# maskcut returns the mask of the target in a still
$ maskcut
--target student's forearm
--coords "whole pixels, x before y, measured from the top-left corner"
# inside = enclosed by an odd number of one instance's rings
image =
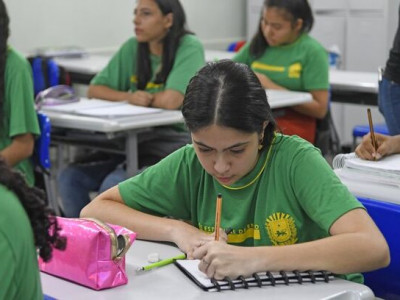
[[[88,98],[94,98],[103,99],[111,101],[124,101],[128,99],[129,97],[129,92],[118,91],[110,88],[106,86],[98,85],[90,85],[87,94]]]
[[[389,262],[388,253],[379,243],[373,243],[368,233],[350,233],[348,234],[338,235],[315,241],[288,246],[262,247],[251,248],[250,256],[259,258],[252,261],[254,271],[259,271],[270,270],[275,271],[284,270],[288,271],[293,270],[326,270],[341,274],[356,272],[362,272],[386,266]]]
[[[182,222],[172,219],[153,216],[130,208],[124,204],[116,201],[97,199],[93,201],[82,210],[80,216],[83,217],[94,217],[106,222],[123,226],[137,233],[137,237],[141,239],[160,241],[174,242],[173,235],[175,229],[180,226],[190,226]]]
[[[161,92],[154,94],[154,98],[151,105],[153,107],[175,110],[180,108],[182,106],[184,97],[182,93],[172,90],[166,90]]]
[[[0,151],[1,156],[9,166],[13,167],[21,161],[29,157],[33,154],[34,144],[34,137],[30,134],[27,134],[15,137],[14,136],[12,143],[7,147]]]
[[[290,107],[294,110],[305,115],[319,119],[321,119],[326,115],[327,111],[327,107],[326,105],[322,105],[315,100],[312,101],[307,103],[300,104],[295,106]]]
[[[400,135],[395,135],[397,136],[393,136],[392,140],[394,151],[394,153],[399,154],[400,152]]]

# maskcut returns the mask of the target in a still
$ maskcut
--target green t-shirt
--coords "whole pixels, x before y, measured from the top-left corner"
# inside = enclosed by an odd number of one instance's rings
[[[157,84],[153,82],[161,63],[161,56],[150,55],[152,73],[153,75],[146,87],[147,92],[154,93],[169,89],[175,90],[183,94],[185,93],[187,84],[193,75],[205,64],[204,57],[204,50],[202,44],[195,35],[187,34],[181,38],[173,66],[169,74],[165,84]],[[104,85],[116,90],[123,91],[129,91],[133,92],[137,90],[136,85],[137,81],[136,66],[137,49],[138,43],[134,36],[124,43],[116,54],[112,58],[106,67],[92,79],[91,84],[96,85]]]
[[[19,134],[31,133],[35,135],[40,135],[40,131],[34,105],[33,84],[31,68],[29,62],[20,54],[10,47],[8,48],[7,58],[5,72],[5,97],[3,107],[3,122],[0,131],[0,148],[1,150],[9,146],[12,142],[12,138]],[[34,185],[33,164],[29,158],[17,164],[15,168],[25,174],[27,183],[31,185]]]
[[[127,205],[143,212],[161,216],[168,216],[189,221],[195,226],[206,232],[213,233],[215,218],[215,200],[218,193],[222,193],[223,199],[221,227],[234,229],[227,239],[229,243],[242,246],[287,245],[316,240],[329,236],[329,229],[335,221],[348,211],[363,206],[340,181],[317,149],[305,141],[295,136],[278,135],[267,162],[267,151],[264,151],[254,169],[231,187],[240,187],[246,185],[258,174],[265,162],[266,167],[256,182],[246,188],[235,190],[225,188],[203,169],[191,145],[186,146],[173,153],[154,166],[150,167],[140,174],[121,183],[119,187],[122,198]],[[362,277],[356,276],[355,281],[362,281]]]
[[[277,84],[282,86],[290,90],[300,91],[327,90],[329,87],[329,70],[328,55],[325,49],[314,39],[307,34],[303,34],[292,44],[281,46],[268,47],[266,51],[259,58],[255,59],[250,53],[249,49],[250,43],[248,43],[234,56],[233,60],[239,62],[247,64],[254,71],[265,75]]]
[[[34,244],[34,238],[30,222],[26,213],[23,207],[15,194],[0,184],[0,192],[1,196],[0,207],[0,274],[1,281],[0,288],[0,299],[43,299],[38,266],[36,250]]]

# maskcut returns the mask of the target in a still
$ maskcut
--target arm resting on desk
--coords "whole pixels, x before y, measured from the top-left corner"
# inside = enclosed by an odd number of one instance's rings
[[[0,151],[0,154],[9,166],[13,166],[25,159],[29,157],[33,154],[34,144],[34,138],[32,134],[28,133],[19,135],[13,137],[12,143],[7,147]]]
[[[184,95],[177,91],[168,89],[164,91],[153,94],[145,91],[128,92],[118,91],[102,85],[90,85],[87,94],[88,98],[94,98],[103,99],[111,101],[127,101],[132,104],[142,106],[150,106],[158,108],[169,109],[178,109],[182,106]]]
[[[266,270],[275,271],[289,271],[294,269],[299,271],[310,270],[327,270],[335,273],[342,274],[367,271],[387,266],[389,262],[389,250],[384,238],[364,209],[355,209],[340,217],[332,226],[330,232],[332,236],[314,241],[284,246],[239,247],[217,242],[210,242],[196,249],[193,254],[195,258],[202,260],[198,268],[209,276],[220,280],[226,276],[234,278],[240,275],[248,276],[255,272],[261,272]]]
[[[144,213],[129,207],[124,203],[119,192],[118,185],[108,190],[98,196],[85,207],[81,210],[80,217],[92,217],[97,218],[103,221],[123,226],[136,232],[139,239],[173,242],[190,258],[194,249],[207,242],[214,240],[214,235],[207,234],[201,231],[197,228],[189,224],[182,221],[168,218],[159,217]],[[222,229],[220,232],[220,240],[227,242],[227,236]]]
[[[291,107],[296,111],[305,115],[316,118],[320,119],[324,118],[328,110],[328,104],[329,94],[327,90],[315,90],[311,91],[307,91],[311,93],[313,101],[302,104],[297,105]],[[286,88],[277,84],[271,80],[264,74],[256,73],[257,76],[261,83],[264,88],[269,89],[287,90]]]

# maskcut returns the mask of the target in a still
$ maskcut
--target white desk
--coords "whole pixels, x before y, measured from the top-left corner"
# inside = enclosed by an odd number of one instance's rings
[[[148,130],[155,126],[170,125],[184,121],[180,111],[168,110],[164,110],[158,113],[147,115],[139,115],[132,117],[120,117],[112,119],[84,116],[47,110],[45,107],[41,110],[50,118],[52,126],[55,128],[83,130],[90,138],[90,132],[99,132],[105,134],[106,139],[113,139],[117,133],[125,135],[125,150],[127,162],[127,173],[129,177],[137,173],[138,167],[138,134]]]
[[[126,268],[129,281],[127,285],[100,291],[95,291],[41,272],[43,292],[47,295],[60,299],[110,299],[114,300],[139,299],[170,299],[174,300],[183,299],[229,299],[233,300],[256,299],[282,300],[287,299],[305,299],[309,300],[318,299],[336,299],[341,300],[374,299],[373,292],[366,286],[340,279],[335,279],[328,283],[308,283],[268,287],[246,289],[238,289],[234,291],[212,292],[205,292],[198,287],[175,266],[171,265],[149,271],[138,273],[136,269],[147,264],[147,254],[155,252],[159,253],[161,259],[172,257],[180,253],[178,249],[172,246],[144,241],[135,241],[127,255]]]
[[[329,80],[331,87],[332,91],[343,91],[360,92],[371,93],[378,94],[378,73],[370,72],[359,72],[351,71],[337,70],[331,69],[329,73]]]
[[[112,57],[109,55],[94,54],[90,54],[79,57],[73,57],[69,58],[63,57],[55,58],[56,63],[66,69],[70,73],[73,84],[74,83],[88,84],[95,74],[101,71],[107,64]],[[205,58],[206,62],[216,61],[222,59],[231,59],[235,53],[226,51],[218,50],[205,50]]]
[[[97,132],[105,134],[106,138],[110,139],[114,138],[116,134],[122,134],[126,136],[125,143],[125,151],[127,159],[127,175],[131,176],[137,173],[138,167],[138,139],[137,135],[141,132],[146,131],[156,126],[168,125],[183,122],[183,117],[180,111],[170,110],[164,110],[158,113],[146,115],[137,115],[128,117],[106,118],[84,116],[72,113],[56,112],[43,106],[42,111],[50,118],[52,126],[56,128],[82,130],[88,132]],[[302,103],[313,100],[309,93],[272,90],[267,90],[268,98],[271,108],[275,108]]]

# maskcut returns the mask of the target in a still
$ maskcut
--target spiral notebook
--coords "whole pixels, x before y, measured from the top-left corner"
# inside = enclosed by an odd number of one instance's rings
[[[297,284],[322,282],[327,283],[335,278],[332,272],[320,271],[299,272],[295,271],[289,272],[264,272],[256,273],[249,277],[244,278],[243,276],[233,280],[230,279],[220,280],[211,279],[207,278],[205,274],[198,270],[199,260],[178,260],[174,262],[176,266],[195,283],[205,291],[213,291],[232,290],[240,288],[246,288],[268,286],[272,286],[284,284],[288,285],[295,283]]]

